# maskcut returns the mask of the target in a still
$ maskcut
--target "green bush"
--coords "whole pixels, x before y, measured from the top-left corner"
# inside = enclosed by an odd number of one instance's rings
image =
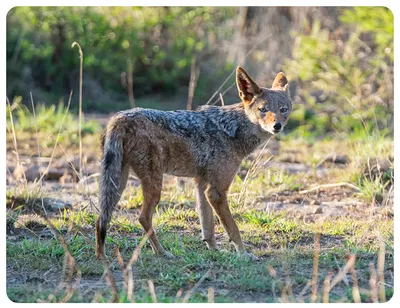
[[[93,109],[97,106],[104,111],[104,105],[113,106],[115,101],[122,101],[129,106],[126,86],[128,67],[133,64],[134,92],[136,98],[155,93],[176,94],[181,86],[188,87],[192,57],[197,55],[197,63],[202,64],[202,56],[210,57],[216,48],[215,42],[220,34],[225,37],[225,31],[231,32],[231,28],[219,29],[219,25],[235,13],[235,8],[191,7],[15,7],[9,11],[7,18],[7,91],[10,98],[21,94],[28,103],[29,91],[37,87],[46,92],[54,93],[58,98],[73,89],[77,90],[79,73],[79,56],[76,50],[70,47],[75,40],[82,46],[84,57],[83,67],[84,73],[84,82],[86,94],[84,98]],[[203,78],[198,81],[196,97],[209,97],[210,79]],[[218,63],[214,60],[208,63],[217,71],[226,72],[225,61]],[[53,103],[47,100],[46,104]]]
[[[298,85],[297,94],[301,101],[306,104],[298,106],[289,123],[289,127],[298,127],[294,134],[300,135],[304,134],[323,135],[327,132],[350,133],[357,133],[363,130],[369,132],[374,129],[385,130],[391,134],[393,130],[393,14],[385,8],[367,7],[357,7],[343,10],[339,18],[344,24],[333,32],[322,28],[319,21],[314,21],[313,25],[305,25],[303,32],[292,32],[294,40],[292,58],[286,61],[284,68],[288,75],[295,79]],[[312,117],[305,116],[312,110]],[[305,34],[309,28],[309,33]]]

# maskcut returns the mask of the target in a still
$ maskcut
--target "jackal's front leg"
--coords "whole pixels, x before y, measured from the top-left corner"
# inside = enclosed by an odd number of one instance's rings
[[[235,247],[238,252],[244,252],[244,246],[240,235],[239,230],[232,216],[228,205],[227,196],[227,190],[221,190],[216,187],[210,186],[206,191],[206,195],[210,203],[216,212],[220,220],[230,239],[234,244]]]
[[[214,222],[213,211],[204,193],[205,187],[202,183],[198,183],[196,188],[197,192],[197,209],[200,219],[201,226],[202,232],[202,239],[206,242],[208,249],[217,249],[214,230]]]

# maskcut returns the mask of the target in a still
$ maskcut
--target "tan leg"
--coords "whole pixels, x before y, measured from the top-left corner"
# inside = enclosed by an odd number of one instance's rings
[[[217,249],[214,230],[214,220],[213,211],[204,193],[205,187],[202,183],[197,183],[197,209],[200,219],[201,226],[202,230],[202,239],[206,242],[208,249]]]
[[[206,195],[208,200],[214,209],[218,216],[222,224],[230,239],[234,244],[235,247],[238,252],[243,252],[244,248],[238,228],[232,216],[228,205],[227,196],[227,190],[218,188],[210,185],[206,191]]]
[[[168,257],[172,256],[163,249],[159,242],[157,238],[154,230],[152,226],[152,218],[156,206],[159,202],[161,193],[162,185],[162,176],[157,178],[150,177],[146,180],[142,180],[142,184],[143,196],[144,199],[139,220],[146,233],[150,233],[149,239],[153,250],[156,254],[163,255]]]

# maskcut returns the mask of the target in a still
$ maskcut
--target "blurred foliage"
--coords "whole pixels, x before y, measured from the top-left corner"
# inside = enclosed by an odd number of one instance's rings
[[[344,23],[356,26],[356,32],[372,33],[374,35],[374,39],[377,45],[377,53],[389,55],[391,60],[393,61],[394,55],[393,51],[394,43],[393,39],[394,31],[394,17],[392,12],[388,9],[384,7],[364,8],[366,7],[356,7],[351,10],[345,10],[339,19]]]
[[[283,70],[296,88],[293,98],[295,107],[287,128],[294,131],[288,137],[303,137],[312,140],[317,136],[330,136],[329,132],[340,132],[345,138],[350,131],[353,135],[369,134],[378,127],[383,135],[393,133],[393,14],[385,7],[333,8],[329,10],[309,10],[305,8],[290,8],[272,11],[259,8],[249,9],[244,17],[244,23],[240,28],[240,9],[233,7],[15,7],[9,11],[7,18],[7,94],[10,99],[21,95],[25,104],[30,105],[29,92],[33,92],[38,102],[53,105],[61,98],[67,99],[70,89],[74,90],[72,109],[76,111],[79,73],[79,56],[77,50],[70,47],[75,40],[82,46],[84,55],[84,75],[83,97],[85,110],[106,112],[129,108],[127,86],[129,65],[133,65],[133,84],[135,100],[143,107],[166,109],[185,108],[192,61],[194,57],[200,70],[194,97],[194,105],[204,104],[230,73],[236,64],[228,61],[229,51],[240,47],[242,55],[256,47],[253,54],[246,59],[245,66],[256,79],[269,84],[269,78],[278,72],[265,73],[266,67]],[[264,45],[258,45],[263,38],[268,47],[290,41],[289,49],[274,61],[287,60],[278,68],[267,61],[272,57]],[[280,35],[264,36],[275,27],[267,16],[274,12],[281,16],[272,22],[282,24],[274,30]],[[236,87],[232,84],[226,98],[237,99]],[[233,75],[226,87],[233,82]],[[261,64],[256,58],[266,62]]]
[[[312,25],[306,24],[302,32],[293,32],[294,43],[292,53],[292,58],[285,61],[284,70],[290,76],[296,76],[297,92],[297,102],[301,103],[292,114],[289,126],[298,128],[294,134],[308,137],[323,136],[326,131],[334,131],[343,133],[345,138],[349,132],[357,135],[368,134],[378,128],[382,134],[393,134],[393,15],[388,9],[376,7],[357,7],[344,9],[339,17],[344,24],[332,32],[326,29],[322,29],[318,20],[314,21]]]
[[[210,57],[216,46],[216,40],[224,30],[218,27],[225,19],[234,14],[234,8],[191,7],[14,7],[7,15],[7,91],[9,96],[20,95],[27,92],[26,86],[31,88],[40,87],[44,92],[56,93],[56,97],[68,95],[70,89],[76,88],[79,75],[79,56],[76,50],[70,47],[75,40],[82,46],[84,55],[84,68],[85,87],[91,87],[92,92],[106,92],[104,102],[88,103],[83,105],[95,107],[104,103],[112,105],[111,99],[127,100],[126,79],[129,63],[133,63],[134,93],[136,97],[159,92],[170,94],[177,92],[181,86],[188,86],[192,57],[196,55],[198,63],[204,57]],[[198,82],[197,94],[209,86],[207,78],[201,78]],[[222,62],[221,73],[226,72],[225,63]],[[211,57],[208,64],[216,66]],[[55,97],[44,97],[50,100]],[[86,97],[95,96],[90,93]],[[230,28],[223,28],[230,32]]]

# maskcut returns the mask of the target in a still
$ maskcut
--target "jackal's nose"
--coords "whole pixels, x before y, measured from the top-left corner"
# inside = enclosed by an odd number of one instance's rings
[[[281,123],[277,122],[278,123],[274,124],[273,129],[277,131],[281,130],[282,126]]]

